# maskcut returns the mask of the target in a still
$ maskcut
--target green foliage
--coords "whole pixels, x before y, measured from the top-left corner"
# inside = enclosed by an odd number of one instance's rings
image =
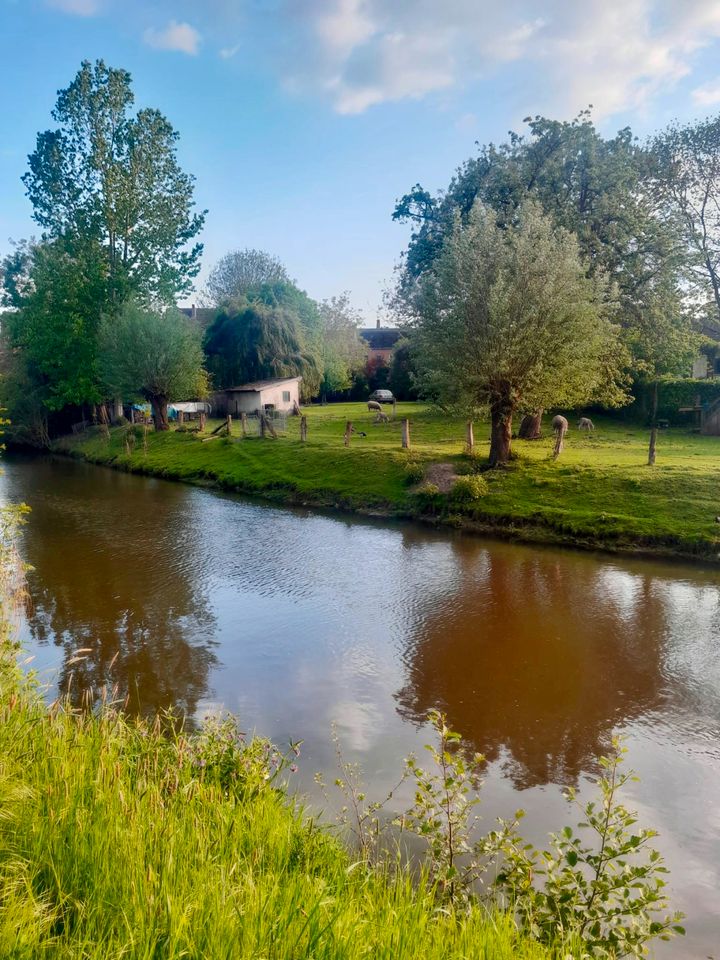
[[[459,476],[454,485],[451,494],[451,499],[455,502],[467,503],[483,498],[489,493],[489,486],[486,479],[483,476],[476,474]]]
[[[564,230],[555,228],[535,203],[527,203],[518,210],[515,224],[501,227],[491,209],[475,206],[464,225],[458,217],[440,253],[404,300],[412,325],[421,388],[444,404],[474,413],[489,405],[495,427],[507,435],[505,449],[490,448],[491,463],[506,462],[510,451],[510,421],[519,404],[531,409],[563,405],[572,407],[596,399],[613,406],[626,402],[622,369],[626,358],[615,325],[611,322],[606,303],[606,288],[600,280],[588,278],[574,238]]]
[[[661,384],[658,416],[672,423],[684,424],[688,423],[688,414],[679,412],[679,407],[694,407],[698,401],[703,406],[712,404],[720,399],[720,379],[663,378]],[[649,410],[651,401],[652,385],[645,383],[637,385],[635,392],[637,399],[636,404]],[[631,413],[638,414],[637,408],[632,408]]]
[[[480,770],[485,758],[477,753],[469,762],[459,748],[462,737],[448,727],[445,716],[434,709],[428,716],[437,734],[439,743],[426,745],[432,763],[427,771],[413,756],[406,760],[407,773],[414,781],[415,797],[414,806],[401,817],[402,826],[418,834],[426,843],[426,858],[430,877],[436,885],[440,899],[456,907],[472,900],[472,886],[484,870],[473,855],[472,831],[478,819],[472,812],[479,802]]]
[[[658,832],[637,826],[637,817],[619,801],[619,792],[634,776],[619,770],[625,750],[619,740],[613,740],[613,755],[598,759],[603,774],[596,780],[597,797],[580,806],[572,789],[567,792],[567,799],[580,809],[581,822],[550,835],[551,849],[540,851],[519,836],[518,825],[525,813],[517,811],[512,821],[499,819],[497,828],[478,838],[481,771],[485,760],[479,753],[468,757],[459,734],[451,729],[441,711],[431,710],[427,716],[436,734],[436,742],[425,746],[430,761],[424,766],[413,755],[406,760],[406,773],[415,787],[413,807],[396,818],[395,824],[416,834],[423,842],[425,869],[441,908],[457,916],[476,907],[481,899],[492,903],[499,896],[517,918],[522,930],[549,947],[566,945],[566,957],[595,958],[643,957],[650,942],[684,933],[681,914],[663,915],[668,908],[663,857],[649,845]],[[378,812],[383,810],[394,793],[378,803],[367,801],[357,767],[347,765],[336,742],[342,775],[335,783],[349,803],[342,808],[340,819],[358,837],[367,837],[367,847],[376,852],[374,862],[381,867],[379,836],[382,826]]]
[[[107,293],[97,306],[97,314],[135,294],[150,299],[172,302],[178,294],[188,292],[198,271],[202,245],[187,246],[203,227],[204,214],[193,213],[194,178],[182,172],[177,161],[178,135],[158,110],[143,109],[133,116],[130,112],[134,101],[129,72],[108,67],[100,59],[93,64],[85,60],[71,84],[60,92],[52,116],[58,128],[39,133],[35,151],[29,156],[29,169],[23,178],[36,221],[51,238],[71,237],[96,250],[99,262],[97,269],[107,277]]]
[[[550,835],[550,849],[539,851],[519,838],[515,824],[501,821],[500,830],[488,837],[488,845],[502,853],[503,861],[496,883],[516,912],[523,927],[541,942],[548,944],[571,934],[583,943],[583,956],[596,958],[645,957],[647,944],[656,938],[667,940],[675,933],[685,933],[679,923],[683,914],[662,915],[668,908],[665,877],[667,873],[661,854],[649,845],[658,832],[638,827],[636,814],[625,807],[617,796],[634,775],[619,768],[626,751],[619,739],[614,739],[612,755],[600,758],[602,773],[596,782],[599,796],[580,806],[573,789],[567,790],[567,799],[581,810],[582,818],[575,829],[567,825],[561,832]]]
[[[63,238],[31,246],[27,252],[25,281],[19,290],[16,277],[9,283],[16,309],[5,314],[2,335],[13,358],[9,361],[15,384],[22,383],[34,398],[34,402],[49,411],[59,410],[68,405],[99,402],[101,398],[97,372],[97,332],[99,320],[99,307],[105,294],[106,284],[96,244]],[[29,425],[35,418],[20,397],[14,396],[12,391],[3,399],[10,405],[13,418]]]
[[[358,332],[362,319],[360,314],[352,308],[348,293],[322,301],[319,305],[319,310],[322,333],[320,338],[323,375],[320,391],[324,396],[333,395],[347,391],[351,387],[353,376],[365,366],[366,348],[361,341]]]
[[[652,181],[658,202],[680,224],[684,246],[685,277],[691,284],[691,302],[697,310],[699,321],[709,321],[714,331],[720,331],[720,117],[713,117],[683,125],[673,123],[649,142]]]
[[[111,395],[145,399],[152,403],[156,429],[167,429],[167,403],[172,400],[203,397],[207,391],[207,379],[203,366],[203,356],[198,329],[178,310],[155,311],[147,309],[134,302],[128,302],[117,317],[104,319],[99,333],[100,353],[100,368],[102,379]]]
[[[317,375],[314,356],[304,348],[302,333],[296,315],[284,308],[270,306],[254,300],[237,310],[230,308],[221,312],[206,332],[204,342],[208,368],[215,388],[220,389],[262,379],[293,376],[312,377]]]
[[[402,340],[396,346],[392,354],[389,377],[389,386],[397,400],[405,401],[417,399],[418,393],[416,383],[417,373],[415,359],[413,355],[411,343],[406,340]]]
[[[292,283],[285,267],[279,259],[263,251],[247,249],[230,252],[221,257],[210,273],[205,290],[205,298],[212,306],[224,307],[250,297],[252,292],[265,285]]]
[[[650,181],[648,156],[627,127],[606,140],[595,128],[587,110],[568,123],[537,116],[528,120],[528,134],[511,133],[506,144],[482,146],[478,155],[463,163],[446,190],[435,197],[418,185],[395,206],[394,219],[412,222],[414,227],[400,284],[406,290],[432,266],[453,228],[457,214],[466,223],[477,201],[496,211],[500,224],[513,224],[518,208],[532,198],[555,223],[576,235],[582,259],[593,274],[607,274],[617,280],[623,316],[631,309],[647,284],[655,282],[658,276],[675,276],[680,266],[676,224],[659,209]]]
[[[424,469],[422,465],[415,461],[408,461],[404,466],[405,482],[409,485],[413,485],[422,481],[424,474]]]
[[[194,734],[160,717],[156,722],[133,720],[105,706],[96,711],[76,712],[59,703],[49,712],[34,685],[20,675],[15,650],[5,641],[0,647],[0,955],[25,960],[104,960],[122,957],[155,957],[172,960],[190,957],[291,960],[361,960],[370,956],[379,960],[436,960],[481,954],[499,960],[550,960],[548,951],[518,934],[511,917],[476,909],[460,917],[436,913],[434,891],[425,877],[414,878],[408,870],[371,869],[350,859],[338,842],[290,803],[284,783],[290,777],[295,750],[282,754],[262,738],[244,738],[231,720],[211,721]]]

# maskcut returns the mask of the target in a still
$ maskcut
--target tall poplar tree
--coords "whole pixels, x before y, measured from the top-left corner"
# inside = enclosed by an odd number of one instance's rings
[[[132,114],[134,100],[129,73],[98,60],[94,65],[85,60],[71,85],[60,91],[52,116],[57,126],[38,135],[35,151],[29,156],[29,169],[23,178],[36,222],[42,227],[47,238],[79,237],[98,244],[108,280],[106,309],[133,296],[154,301],[172,302],[178,295],[189,291],[200,266],[201,244],[192,242],[203,226],[205,213],[193,211],[194,178],[181,170],[177,157],[178,134],[159,111],[147,108]]]

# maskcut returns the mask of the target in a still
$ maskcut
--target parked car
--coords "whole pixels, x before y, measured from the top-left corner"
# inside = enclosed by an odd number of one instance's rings
[[[379,389],[371,393],[368,399],[371,401],[375,401],[381,403],[388,403],[392,404],[394,401],[394,397],[391,391],[386,389]]]

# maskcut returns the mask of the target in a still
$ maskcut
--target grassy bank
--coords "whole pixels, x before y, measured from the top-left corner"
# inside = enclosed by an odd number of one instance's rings
[[[5,641],[0,654],[0,956],[17,960],[180,960],[250,960],[317,960],[475,958],[542,960],[549,953],[520,937],[507,916],[489,916],[480,906],[456,916],[439,910],[428,885],[413,882],[407,870],[394,877],[353,863],[337,841],[291,805],[285,792],[268,781],[278,759],[272,747],[262,739],[244,743],[227,724],[200,735],[167,734],[160,726],[133,721],[111,711],[79,716],[57,708],[48,710],[13,666],[14,653]]]
[[[97,430],[56,442],[55,450],[96,462],[179,480],[207,482],[285,502],[305,503],[408,517],[422,517],[529,540],[559,542],[631,552],[651,552],[674,556],[718,560],[720,544],[718,477],[720,441],[676,427],[660,433],[657,465],[647,467],[647,428],[596,418],[596,434],[586,437],[571,428],[562,457],[555,463],[549,458],[553,441],[546,423],[544,440],[513,442],[517,458],[508,469],[484,474],[488,488],[480,498],[462,502],[451,495],[418,493],[412,478],[435,463],[449,463],[458,474],[478,470],[487,451],[485,424],[475,424],[477,458],[464,456],[464,425],[420,404],[399,404],[395,422],[374,424],[363,403],[308,408],[308,442],[300,443],[298,418],[289,418],[287,433],[276,440],[242,439],[201,442],[192,433],[148,434],[146,444],[139,435],[128,453],[125,428],[113,429],[108,439]],[[411,451],[401,450],[401,417],[410,417]],[[367,436],[353,435],[349,448],[342,444],[347,419]]]

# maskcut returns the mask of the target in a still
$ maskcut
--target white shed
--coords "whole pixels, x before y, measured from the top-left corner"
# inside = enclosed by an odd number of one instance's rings
[[[213,406],[216,412],[235,416],[243,413],[250,414],[269,411],[292,412],[299,403],[299,390],[302,377],[294,377],[257,381],[230,388],[215,395]]]

